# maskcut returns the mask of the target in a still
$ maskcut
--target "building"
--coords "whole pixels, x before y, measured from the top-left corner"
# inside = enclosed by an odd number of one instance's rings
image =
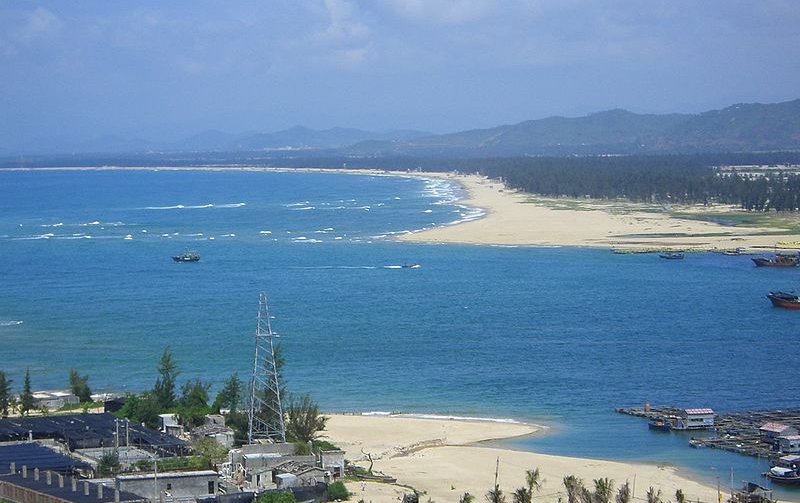
[[[780,435],[777,439],[778,451],[785,453],[800,453],[800,435]]]
[[[273,478],[278,489],[284,489],[294,487],[313,487],[319,482],[323,482],[327,483],[330,478],[330,473],[314,465],[296,461],[287,461],[273,468]]]
[[[184,431],[183,426],[179,422],[176,414],[172,413],[166,414],[159,414],[159,430],[163,433],[175,436],[177,437],[183,435]]]
[[[54,439],[64,444],[71,450],[93,448],[111,447],[124,444],[143,448],[162,456],[185,455],[188,451],[188,447],[184,441],[174,437],[131,422],[125,422],[108,413],[96,414],[78,414],[31,417],[17,417],[0,419],[0,442],[40,439]]]
[[[66,454],[54,443],[48,447],[39,442],[21,442],[17,443],[0,444],[0,474],[16,473],[24,467],[29,471],[35,469],[52,471],[64,475],[86,475],[92,473],[92,465],[76,459]]]
[[[34,404],[39,409],[56,410],[68,405],[80,403],[78,397],[68,391],[54,390],[56,391],[39,391],[33,392]]]
[[[55,472],[23,469],[15,473],[0,475],[0,499],[18,503],[146,503],[147,499],[136,494],[115,489],[108,489],[101,485],[92,483],[87,480],[80,480],[76,477],[66,477]]]
[[[319,453],[320,463],[323,470],[330,473],[334,480],[344,476],[345,462],[345,452],[342,450],[324,450]]]
[[[798,435],[798,430],[795,428],[785,424],[776,422],[768,422],[759,427],[759,434],[762,442],[768,443],[773,445],[778,441],[778,437],[783,436],[791,436]]]
[[[679,430],[713,428],[715,424],[715,414],[713,410],[709,408],[689,408],[683,410],[681,414],[677,419],[673,428]]]
[[[234,446],[235,437],[233,429],[226,426],[224,416],[216,414],[212,415],[207,415],[204,420],[204,425],[198,427],[191,430],[191,436],[192,440],[200,440],[204,438],[209,438],[215,441],[224,448],[229,449]]]
[[[115,478],[115,483],[120,490],[141,494],[152,500],[160,501],[193,500],[200,497],[215,496],[219,493],[219,474],[211,470],[198,471],[155,473],[128,475],[120,475]]]

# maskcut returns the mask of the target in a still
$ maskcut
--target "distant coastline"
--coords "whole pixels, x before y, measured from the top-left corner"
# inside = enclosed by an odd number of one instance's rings
[[[740,249],[752,252],[770,252],[779,249],[794,251],[800,249],[800,236],[785,228],[719,224],[735,209],[721,204],[710,208],[695,206],[674,207],[667,209],[624,201],[577,200],[536,196],[507,188],[499,181],[473,174],[462,174],[450,172],[392,171],[379,169],[318,168],[308,167],[268,167],[236,165],[216,166],[153,166],[139,167],[117,166],[82,167],[9,167],[2,170],[17,171],[239,171],[252,172],[301,172],[442,179],[462,186],[468,196],[457,203],[484,211],[477,217],[395,236],[396,240],[412,242],[517,246],[551,246],[588,247],[636,251],[659,250],[720,251]],[[700,212],[717,214],[716,221],[701,220]]]

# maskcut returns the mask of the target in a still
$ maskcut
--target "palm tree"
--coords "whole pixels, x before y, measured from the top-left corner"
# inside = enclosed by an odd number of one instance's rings
[[[615,499],[617,503],[630,503],[632,499],[631,488],[629,482],[626,480],[625,484],[621,485],[619,488]]]
[[[527,488],[523,487],[519,487],[512,495],[513,503],[531,503],[531,495]]]
[[[651,485],[646,493],[647,503],[661,503],[661,490],[656,491]]]
[[[596,503],[610,503],[612,496],[614,488],[614,481],[607,478],[594,479],[595,490],[594,497]]]
[[[496,469],[494,483],[494,488],[488,492],[485,496],[489,503],[505,503],[506,499],[505,496],[500,488],[498,483],[499,471],[499,456],[496,462]]]
[[[506,499],[502,491],[499,487],[499,485],[495,484],[494,488],[488,491],[485,497],[489,503],[505,503]]]
[[[594,503],[594,496],[590,490],[583,486],[581,486],[579,494],[580,503]]]
[[[531,470],[526,470],[526,483],[529,495],[532,499],[534,493],[537,493],[541,491],[544,481],[541,477],[539,468],[538,467]]]
[[[563,478],[563,484],[567,492],[568,503],[578,503],[579,499],[580,490],[583,485],[582,481],[574,475],[568,475]]]

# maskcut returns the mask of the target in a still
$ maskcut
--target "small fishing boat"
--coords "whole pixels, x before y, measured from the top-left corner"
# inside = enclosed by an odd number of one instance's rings
[[[795,267],[800,264],[800,260],[796,254],[776,254],[773,259],[761,257],[751,258],[757,267]]]
[[[663,418],[655,418],[648,421],[648,428],[652,430],[661,431],[671,431],[672,427],[670,422]]]
[[[767,478],[776,483],[790,485],[800,485],[800,472],[798,468],[798,463],[800,463],[800,456],[796,455],[787,455],[779,458],[774,462],[769,470],[763,474]]]
[[[417,263],[405,263],[401,265],[401,268],[410,268],[414,269],[422,267],[421,266],[421,265]]]
[[[173,256],[172,255],[172,259],[176,262],[182,263],[189,262],[196,262],[200,260],[200,256],[197,252],[191,251],[187,251],[179,255]]]
[[[671,260],[679,260],[684,259],[684,254],[680,252],[666,252],[668,253],[663,253],[659,255],[661,258]]]
[[[772,302],[773,306],[788,309],[796,310],[800,309],[800,296],[793,293],[789,293],[780,291],[774,291],[767,294],[767,298]]]

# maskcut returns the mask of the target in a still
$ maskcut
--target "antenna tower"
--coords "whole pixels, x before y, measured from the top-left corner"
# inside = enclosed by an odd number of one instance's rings
[[[260,296],[255,339],[254,360],[248,421],[248,442],[252,444],[258,438],[270,439],[274,442],[285,442],[285,429],[278,376],[273,341],[279,335],[272,332],[266,294],[262,291]]]

